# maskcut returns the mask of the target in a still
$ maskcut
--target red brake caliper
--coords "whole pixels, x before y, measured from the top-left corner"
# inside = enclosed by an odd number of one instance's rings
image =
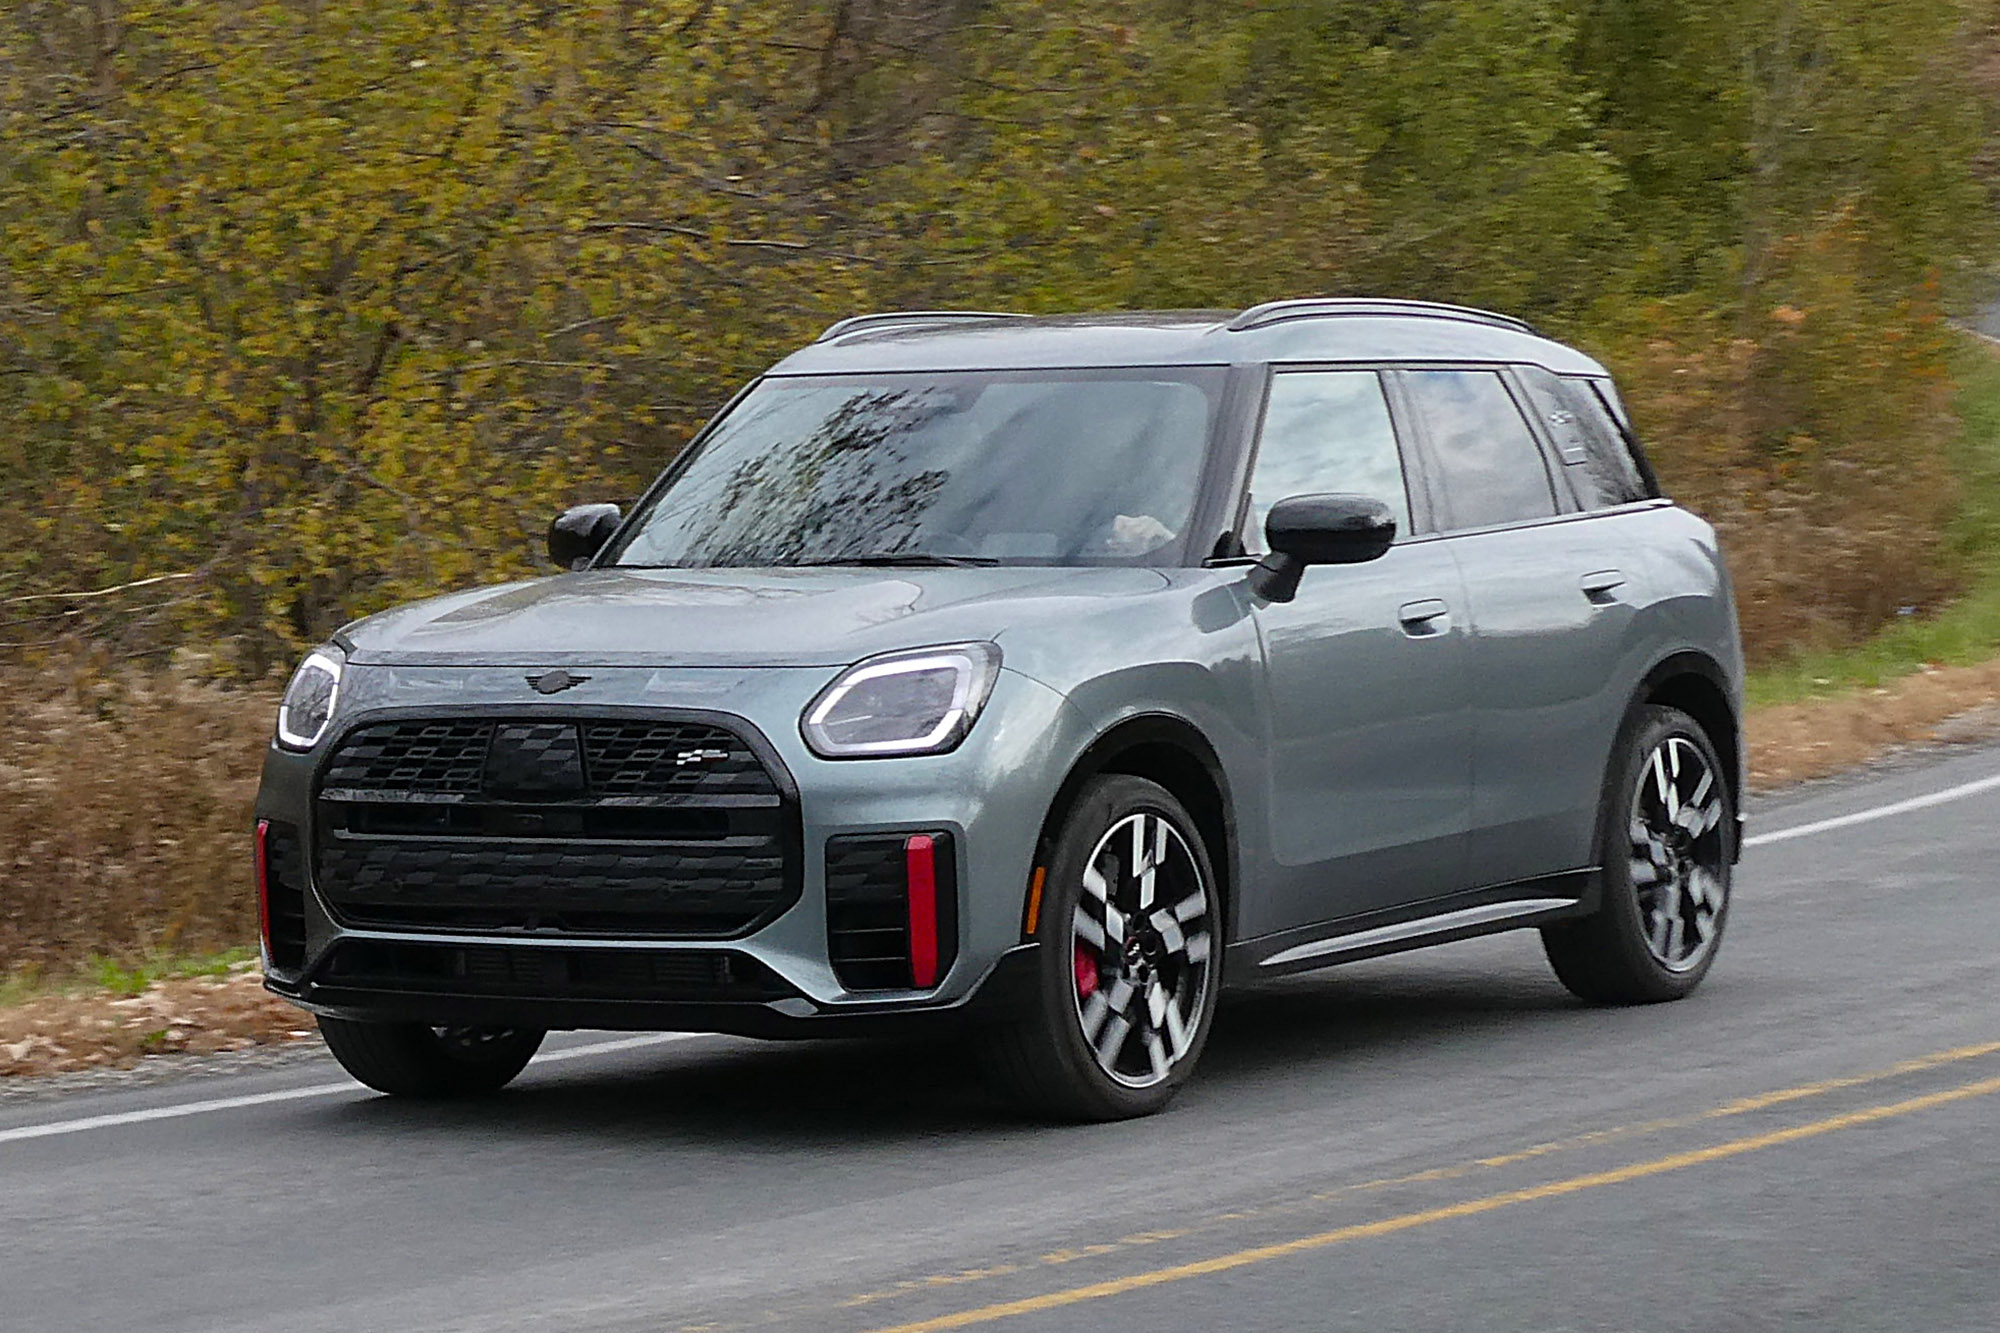
[[[1083,943],[1077,943],[1074,950],[1074,969],[1077,993],[1080,999],[1087,999],[1098,990],[1099,982],[1098,961]]]

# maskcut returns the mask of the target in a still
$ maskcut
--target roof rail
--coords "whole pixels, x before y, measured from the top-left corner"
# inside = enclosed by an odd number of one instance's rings
[[[1230,331],[1244,331],[1298,319],[1344,316],[1407,316],[1442,319],[1485,325],[1539,336],[1538,331],[1526,322],[1514,317],[1478,309],[1424,301],[1377,298],[1316,297],[1267,302],[1250,308],[1235,316],[1225,327]]]
[[[884,312],[854,316],[837,321],[821,333],[815,342],[824,343],[849,333],[869,328],[938,323],[967,320],[1019,319],[1029,317],[1013,312],[958,311],[909,311],[905,312]]]

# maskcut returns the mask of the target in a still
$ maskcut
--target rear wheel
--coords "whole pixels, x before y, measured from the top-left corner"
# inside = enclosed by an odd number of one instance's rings
[[[1065,822],[1049,860],[1037,933],[1041,964],[1030,1013],[1000,1035],[996,1057],[1002,1074],[1028,1105],[1070,1119],[1107,1120],[1149,1114],[1163,1107],[1190,1073],[1207,1038],[1220,976],[1219,905],[1210,855],[1190,815],[1166,788],[1137,777],[1113,774],[1090,781]]]
[[[431,1099],[475,1096],[498,1091],[519,1074],[536,1052],[545,1034],[539,1030],[483,1027],[433,1027],[417,1024],[375,1023],[320,1017],[317,1022],[327,1046],[350,1075],[368,1087],[394,1095]]]
[[[1559,979],[1577,996],[1597,1003],[1647,1003],[1680,998],[1694,990],[1711,966],[1727,919],[1735,826],[1733,799],[1713,744],[1695,719],[1673,708],[1648,706],[1635,713],[1622,731],[1601,817],[1601,905],[1592,916],[1543,928],[1544,949]]]

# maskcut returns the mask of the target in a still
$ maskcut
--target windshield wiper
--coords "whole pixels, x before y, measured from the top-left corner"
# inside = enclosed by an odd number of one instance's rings
[[[901,553],[870,553],[790,562],[793,567],[861,566],[874,567],[979,567],[997,565],[999,560],[992,557],[936,554],[930,553],[905,552]]]

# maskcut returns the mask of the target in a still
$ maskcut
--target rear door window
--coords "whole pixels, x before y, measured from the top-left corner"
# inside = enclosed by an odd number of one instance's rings
[[[1398,535],[1410,532],[1411,515],[1400,454],[1380,375],[1373,371],[1281,371],[1273,377],[1250,488],[1250,513],[1244,536],[1247,549],[1255,555],[1264,552],[1264,523],[1272,504],[1294,495],[1332,493],[1360,494],[1383,501],[1396,518]]]
[[[1596,510],[1649,499],[1652,491],[1627,442],[1627,436],[1588,380],[1560,377],[1537,366],[1519,366],[1516,370],[1565,465],[1564,470],[1583,508]]]
[[[1415,370],[1404,374],[1409,396],[1421,422],[1432,461],[1441,476],[1452,529],[1469,529],[1552,517],[1557,505],[1542,450],[1498,370]]]

